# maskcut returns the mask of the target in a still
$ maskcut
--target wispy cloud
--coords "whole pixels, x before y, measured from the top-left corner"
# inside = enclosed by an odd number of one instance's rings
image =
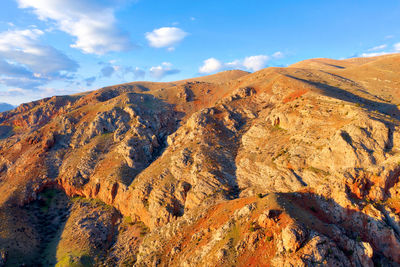
[[[17,76],[15,77],[24,76],[31,76],[31,78],[34,74],[24,66],[13,63],[10,63],[3,59],[0,59],[0,72],[2,75],[11,76]]]
[[[108,78],[114,75],[115,75],[121,79],[125,79],[126,74],[127,75],[131,75],[133,79],[137,79],[144,78],[146,71],[138,67],[126,66],[122,66],[115,63],[118,63],[114,60],[112,60],[106,63],[102,62],[98,64],[104,66],[100,69],[99,78]]]
[[[84,79],[84,81],[86,84],[86,86],[92,86],[92,85],[96,80],[97,78],[94,76]]]
[[[132,74],[134,79],[143,79],[145,77],[145,73],[147,73],[142,69],[138,67],[126,67],[123,69],[123,73],[126,74]]]
[[[363,53],[359,56],[364,57],[372,57],[385,55],[395,53],[399,53],[400,51],[400,43],[397,43],[393,45],[391,49],[385,49],[389,47],[386,44],[374,47],[367,50],[368,52]],[[380,51],[383,50],[385,51]]]
[[[389,52],[381,51],[383,52],[377,52],[367,53],[363,53],[362,52],[361,57],[373,57],[385,55],[390,54],[393,52]]]
[[[188,34],[186,32],[179,28],[175,27],[163,27],[161,28],[155,29],[151,32],[146,32],[145,36],[148,41],[150,46],[157,48],[161,48],[165,47],[169,49],[169,50],[173,50],[175,45],[182,41]]]
[[[79,91],[74,85],[74,89],[70,89],[66,88],[58,89],[50,87],[41,87],[33,90],[24,88],[16,87],[4,89],[0,89],[0,98],[2,102],[6,102],[14,105],[18,105],[24,102],[28,102],[56,95],[64,95],[76,93]]]
[[[149,72],[152,77],[158,80],[162,79],[163,78],[168,75],[178,74],[180,71],[181,70],[173,68],[172,64],[168,62],[163,62],[162,64],[158,66],[154,66],[150,68]]]
[[[76,71],[79,66],[78,63],[71,59],[63,53],[51,46],[40,43],[40,37],[44,33],[37,29],[28,29],[26,30],[18,30],[8,31],[0,33],[0,83],[9,86],[15,86],[23,88],[33,88],[53,80],[64,79],[69,79],[68,73]]]
[[[373,47],[367,50],[370,51],[377,51],[382,50],[387,48],[387,44],[384,44],[380,45]]]
[[[121,32],[116,25],[116,19],[114,15],[115,9],[109,5],[104,5],[104,1],[84,0],[17,0],[20,8],[31,8],[40,20],[48,20],[55,23],[56,28],[76,38],[76,42],[70,46],[79,49],[85,53],[96,54],[104,54],[113,51],[122,51],[127,50],[133,47],[127,35]]]

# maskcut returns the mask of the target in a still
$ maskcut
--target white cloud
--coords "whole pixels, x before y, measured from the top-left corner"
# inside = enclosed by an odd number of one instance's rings
[[[133,47],[126,35],[122,33],[116,26],[116,20],[114,14],[114,9],[110,6],[99,5],[99,1],[89,0],[37,0],[33,1],[29,0],[17,0],[20,8],[32,8],[34,13],[42,20],[50,20],[55,22],[57,28],[76,38],[76,42],[70,46],[81,50],[85,53],[98,54],[102,54],[113,51],[123,51]]]
[[[210,73],[220,71],[223,67],[223,63],[218,60],[214,58],[209,58],[203,62],[203,65],[199,68],[199,72],[202,73]]]
[[[39,39],[44,33],[37,29],[28,29],[26,30],[20,30],[8,31],[0,33],[0,75],[1,83],[7,86],[15,86],[23,88],[32,88],[52,80],[69,78],[66,73],[71,72],[75,72],[79,65],[60,51],[48,45],[41,44]]]
[[[392,53],[390,52],[374,52],[370,53],[363,53],[362,52],[361,57],[373,57],[385,55]]]
[[[258,56],[254,56],[246,57],[243,61],[243,65],[247,70],[256,71],[257,71],[265,67],[267,62],[270,58],[269,56],[263,55],[256,55]]]
[[[285,56],[284,53],[283,53],[279,51],[275,52],[274,55],[273,53],[271,57],[275,59],[280,59],[284,57]]]
[[[386,44],[381,44],[383,45],[376,46],[369,49],[367,50],[370,51],[377,51],[382,50],[388,47],[387,46]]]
[[[395,44],[394,45],[394,49],[396,52],[400,52],[400,42]]]
[[[282,52],[276,52],[270,56],[266,55],[262,55],[250,56],[245,58],[241,60],[235,60],[231,62],[224,63],[219,60],[215,58],[210,58],[204,61],[203,60],[203,64],[199,69],[199,73],[211,73],[223,70],[234,69],[242,69],[250,71],[257,71],[262,69],[266,67],[267,63],[270,59],[279,59],[285,56]]]
[[[174,45],[175,45],[184,39],[187,35],[188,34],[181,29],[176,27],[161,27],[163,28],[155,29],[151,32],[147,32],[145,35],[146,39],[149,41],[149,45],[156,48],[161,48],[166,47],[170,49],[173,49]]]
[[[171,75],[176,74],[180,72],[180,70],[172,68],[172,64],[168,62],[163,62],[162,64],[158,66],[154,66],[150,68],[149,72],[152,77],[158,80],[162,79],[163,78],[168,75]]]
[[[395,53],[399,53],[400,51],[400,43],[397,43],[393,45],[393,48],[385,51],[379,51],[384,49],[387,48],[387,45],[383,45],[371,48],[366,51],[371,51],[373,52],[369,52],[363,53],[359,56],[364,57],[372,57],[385,55]],[[377,52],[378,50],[379,52]]]

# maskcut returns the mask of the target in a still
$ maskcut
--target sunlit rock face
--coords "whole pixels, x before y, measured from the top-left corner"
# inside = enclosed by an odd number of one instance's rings
[[[400,55],[390,55],[375,58],[342,60],[318,59],[300,62],[286,68],[268,68],[251,74],[240,71],[229,71],[210,76],[169,83],[132,83],[108,87],[85,94],[50,98],[22,105],[15,109],[0,114],[0,266],[10,266],[32,262],[36,264],[125,266],[254,266],[258,265],[292,266],[395,266],[400,264],[400,155],[399,112],[400,96]],[[44,229],[44,221],[51,223],[48,230]]]

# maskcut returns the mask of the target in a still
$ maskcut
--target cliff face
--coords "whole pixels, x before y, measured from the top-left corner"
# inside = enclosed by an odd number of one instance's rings
[[[84,264],[180,266],[261,265],[284,266],[290,265],[369,266],[376,264],[387,266],[400,264],[400,164],[400,110],[400,55],[390,55],[376,58],[341,60],[316,59],[300,62],[286,68],[268,68],[252,74],[236,71],[171,83],[132,83],[109,87],[85,94],[45,99],[27,104],[0,114],[0,214],[3,220],[0,224],[0,264],[57,262],[61,266]],[[62,225],[50,233],[43,233],[41,221],[47,215]],[[62,203],[69,209],[62,211],[53,202]],[[80,196],[79,201],[66,198],[63,192],[72,197]],[[48,192],[55,189],[57,197],[49,197]],[[51,244],[58,244],[57,251],[50,251]],[[69,250],[74,239],[79,245]],[[37,259],[45,250],[47,258]],[[51,241],[42,237],[52,233]]]

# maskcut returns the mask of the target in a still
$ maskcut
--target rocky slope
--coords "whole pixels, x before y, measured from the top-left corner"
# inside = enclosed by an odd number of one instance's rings
[[[306,60],[285,68],[268,68],[252,74],[239,71],[230,71],[210,76],[169,83],[138,82],[108,87],[84,94],[54,97],[22,105],[11,111],[0,113],[0,265],[59,266],[268,266],[400,266],[400,109],[400,54],[374,58],[341,60],[321,59]]]

